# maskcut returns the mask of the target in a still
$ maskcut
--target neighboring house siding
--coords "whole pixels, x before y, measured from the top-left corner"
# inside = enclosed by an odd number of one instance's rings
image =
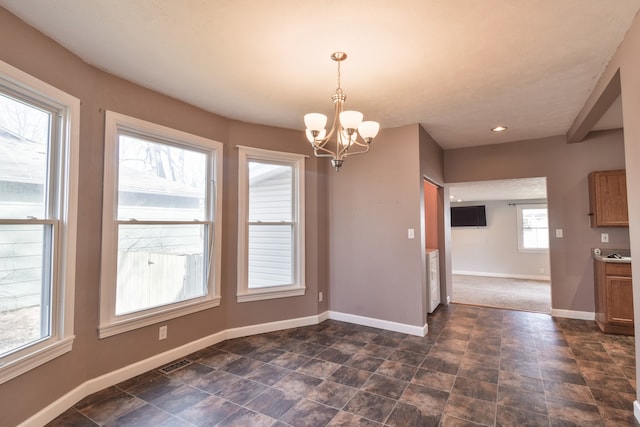
[[[42,262],[41,258],[43,231],[42,227],[36,225],[32,227],[5,225],[0,230],[0,313],[40,305]],[[44,171],[39,167],[29,167],[29,162],[40,165],[43,160],[42,146],[25,139],[5,128],[0,127],[0,167],[4,175],[12,178],[0,180],[0,212],[9,212],[21,218],[36,214],[37,210],[42,207]]]
[[[42,227],[35,225],[27,229],[23,226],[17,226],[5,225],[0,233],[0,313],[7,311],[33,306],[40,304],[40,290],[42,262],[41,258],[42,246]],[[20,240],[19,244],[9,243]],[[4,208],[0,203],[0,209]]]
[[[251,287],[256,288],[269,286],[291,284],[294,279],[291,275],[293,259],[292,247],[293,235],[293,226],[289,224],[277,224],[275,225],[250,225],[249,240],[249,282]],[[249,221],[276,222],[284,220],[290,221],[292,217],[292,185],[291,174],[283,171],[276,175],[265,174],[265,176],[253,179],[250,186],[250,196]]]

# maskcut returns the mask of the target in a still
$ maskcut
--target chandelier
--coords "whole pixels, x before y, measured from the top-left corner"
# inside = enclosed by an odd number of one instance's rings
[[[325,128],[327,123],[327,116],[319,113],[310,113],[303,116],[306,128],[305,134],[312,146],[316,157],[331,157],[331,165],[338,171],[342,165],[345,158],[351,155],[364,154],[369,151],[370,143],[379,132],[379,123],[374,121],[363,121],[363,114],[357,111],[344,111],[343,108],[346,97],[342,90],[340,83],[340,63],[348,57],[345,52],[336,52],[331,55],[331,59],[337,62],[337,89],[331,98],[335,108],[333,122],[328,133]],[[334,135],[334,139],[330,141]]]

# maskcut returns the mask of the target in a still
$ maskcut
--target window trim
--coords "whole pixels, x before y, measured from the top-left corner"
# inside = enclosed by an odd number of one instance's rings
[[[55,206],[58,237],[55,238],[53,245],[51,299],[51,331],[50,336],[2,358],[0,362],[0,385],[72,350],[74,339],[74,312],[76,257],[78,192],[80,115],[80,100],[0,60],[0,86],[45,105],[57,111],[57,118],[59,122],[57,156],[53,159],[57,167],[55,176],[56,194]]]
[[[237,302],[247,302],[305,295],[306,290],[305,259],[305,161],[306,155],[268,150],[238,145],[239,160],[238,167],[238,231],[237,276]],[[293,268],[293,285],[267,287],[254,289],[248,289],[248,230],[249,226],[248,213],[249,190],[248,173],[248,164],[250,160],[256,160],[293,166],[293,179],[294,183],[293,196],[294,203],[293,210],[293,251],[294,255]]]
[[[525,248],[523,243],[524,238],[523,233],[524,233],[523,224],[523,209],[541,209],[543,208],[547,210],[547,222],[548,220],[548,207],[546,203],[529,203],[525,204],[516,204],[517,224],[517,232],[518,248],[518,252],[523,253],[548,253],[550,248]],[[549,227],[547,227],[547,232],[549,231]]]
[[[105,147],[103,199],[102,250],[100,293],[100,319],[98,329],[100,339],[219,306],[221,298],[220,289],[221,276],[222,220],[222,187],[223,143],[111,111],[105,111]],[[209,153],[210,157],[207,195],[209,195],[209,217],[204,221],[213,225],[209,234],[214,243],[209,246],[210,267],[213,273],[207,276],[207,292],[204,296],[118,316],[115,313],[117,266],[117,227],[120,222],[117,217],[118,177],[118,137],[120,132],[146,137],[152,140],[191,148]]]

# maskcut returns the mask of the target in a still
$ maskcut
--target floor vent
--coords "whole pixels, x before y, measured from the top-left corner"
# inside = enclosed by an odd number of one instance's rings
[[[168,374],[182,368],[191,364],[193,363],[187,359],[184,359],[173,362],[170,364],[158,369],[158,371],[164,374]]]

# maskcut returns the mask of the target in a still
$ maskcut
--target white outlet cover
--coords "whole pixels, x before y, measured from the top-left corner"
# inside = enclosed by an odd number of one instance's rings
[[[556,234],[556,238],[563,238],[563,229],[557,229],[555,230]]]
[[[409,228],[408,231],[408,239],[414,239],[415,235],[415,232],[413,228]]]
[[[609,237],[608,233],[601,233],[601,241],[602,243],[606,243],[609,242]]]

